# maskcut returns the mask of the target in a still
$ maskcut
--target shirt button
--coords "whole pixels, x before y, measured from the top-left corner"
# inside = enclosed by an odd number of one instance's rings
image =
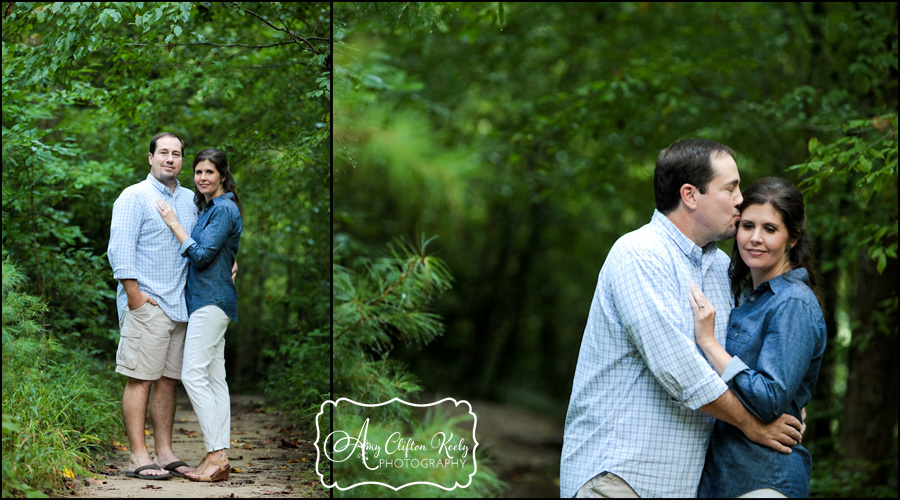
[[[755,302],[755,297],[751,297],[750,300],[750,302]]]

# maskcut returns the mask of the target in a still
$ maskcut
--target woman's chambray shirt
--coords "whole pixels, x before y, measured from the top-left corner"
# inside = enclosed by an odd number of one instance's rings
[[[816,298],[807,284],[808,272],[802,268],[787,272],[764,283],[751,292],[748,286],[742,294],[738,306],[731,311],[727,333],[726,351],[733,356],[722,376],[732,390],[750,412],[765,422],[773,421],[785,412],[801,420],[801,409],[810,402],[811,391],[816,382],[826,344],[826,330],[823,315]],[[738,428],[717,419],[709,446],[699,489],[699,497],[735,497],[753,490],[772,487],[790,497],[808,497],[811,469],[811,456],[801,444],[794,446],[790,455],[750,442]]]
[[[231,276],[231,272],[238,249],[241,232],[241,215],[231,193],[225,193],[207,202],[189,238],[184,241],[181,248],[181,255],[190,260],[186,294],[186,301],[189,314],[207,305],[217,305],[228,317],[237,323],[237,290]]]

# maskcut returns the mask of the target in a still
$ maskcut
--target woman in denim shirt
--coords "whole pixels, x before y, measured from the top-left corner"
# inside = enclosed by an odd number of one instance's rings
[[[805,214],[802,196],[795,186],[783,179],[769,177],[758,180],[745,191],[730,271],[736,306],[729,317],[726,348],[719,345],[714,336],[715,311],[698,287],[692,284],[693,295],[689,297],[695,316],[695,339],[712,365],[750,412],[767,423],[786,412],[800,419],[817,379],[826,343],[826,327],[816,292],[810,243],[804,229]],[[808,497],[811,468],[811,455],[801,444],[796,445],[788,455],[750,442],[740,430],[722,421],[716,420],[698,492],[700,497]]]
[[[237,290],[232,278],[232,269],[238,249],[241,232],[242,208],[235,192],[235,184],[224,153],[214,148],[209,148],[198,153],[193,162],[194,181],[196,186],[194,201],[198,209],[199,219],[190,237],[178,223],[176,214],[163,200],[158,201],[158,209],[166,223],[173,232],[181,245],[181,255],[190,260],[186,294],[189,319],[185,340],[182,380],[198,418],[207,453],[194,472],[184,474],[188,479],[196,481],[218,481],[227,479],[231,469],[225,452],[230,442],[230,403],[224,361],[225,331],[230,320],[237,321]]]

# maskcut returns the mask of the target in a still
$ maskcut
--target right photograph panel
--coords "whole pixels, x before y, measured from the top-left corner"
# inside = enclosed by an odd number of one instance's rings
[[[432,2],[410,3],[334,3],[333,254],[333,399],[322,407],[333,420],[324,445],[323,480],[336,497],[768,496],[897,495],[896,436],[897,368],[897,303],[897,9],[886,4]]]

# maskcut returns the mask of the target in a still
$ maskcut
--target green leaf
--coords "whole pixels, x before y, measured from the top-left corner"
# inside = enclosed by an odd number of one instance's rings
[[[866,173],[867,173],[871,172],[871,161],[867,158],[865,156],[861,156],[858,163],[859,167],[860,170]]]
[[[176,25],[175,25],[173,29],[176,37],[181,35],[182,31],[182,29],[180,26]]]

